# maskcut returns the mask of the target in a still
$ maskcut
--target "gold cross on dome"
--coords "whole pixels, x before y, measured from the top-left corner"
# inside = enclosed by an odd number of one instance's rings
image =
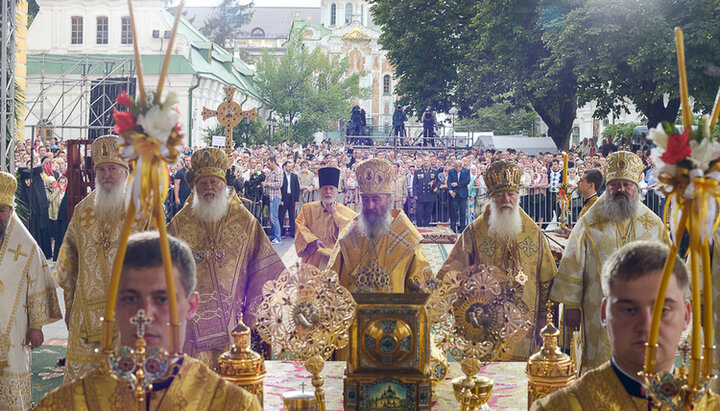
[[[17,245],[17,249],[13,250],[9,248],[8,247],[8,251],[14,254],[14,262],[17,261],[20,256],[25,257],[29,256],[28,255],[27,253],[23,253],[21,250],[21,245],[19,242]]]
[[[225,150],[228,155],[228,160],[230,160],[230,154],[232,151],[232,128],[237,125],[245,118],[255,121],[257,118],[257,112],[256,108],[249,110],[243,111],[240,105],[232,100],[237,88],[226,86],[223,89],[226,95],[224,100],[214,111],[203,106],[202,116],[204,121],[212,117],[216,117],[219,123],[225,127]]]
[[[152,318],[146,317],[144,309],[139,309],[134,317],[131,317],[130,320],[131,323],[136,325],[137,329],[137,338],[144,338],[145,329],[145,325],[152,323]]]

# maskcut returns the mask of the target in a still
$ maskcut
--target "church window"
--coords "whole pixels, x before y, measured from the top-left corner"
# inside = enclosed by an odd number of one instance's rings
[[[71,44],[83,44],[83,17],[77,16],[72,16],[71,19]]]
[[[96,44],[108,44],[108,16],[98,16],[97,19],[97,37]]]
[[[121,17],[121,44],[133,44],[132,34],[131,27],[131,22],[129,17]]]
[[[330,26],[335,26],[336,24],[336,14],[337,8],[336,4],[333,3],[331,6],[330,17]]]
[[[391,76],[388,74],[386,74],[383,78],[383,93],[386,94],[390,94],[391,90]]]
[[[350,24],[352,20],[352,18],[353,8],[351,3],[347,3],[345,9],[345,24]]]
[[[258,27],[255,27],[251,32],[251,37],[263,38],[265,37],[265,33],[263,29]]]

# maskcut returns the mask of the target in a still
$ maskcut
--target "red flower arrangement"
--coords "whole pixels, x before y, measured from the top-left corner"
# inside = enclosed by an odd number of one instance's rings
[[[669,135],[667,144],[667,148],[660,158],[665,164],[676,164],[690,157],[692,151],[688,141],[689,139],[689,129],[687,129],[682,133]]]

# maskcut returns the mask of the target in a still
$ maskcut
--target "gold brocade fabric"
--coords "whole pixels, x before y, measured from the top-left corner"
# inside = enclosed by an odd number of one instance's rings
[[[474,264],[483,263],[493,265],[510,273],[518,282],[518,292],[522,292],[522,300],[533,313],[533,327],[526,332],[520,332],[509,339],[507,352],[501,354],[500,360],[525,361],[540,348],[535,337],[539,335],[538,325],[545,320],[547,308],[546,304],[551,284],[556,274],[556,266],[547,241],[538,227],[523,210],[518,210],[521,214],[521,231],[515,240],[507,244],[488,233],[490,206],[485,211],[464,230],[438,273],[439,280],[450,270],[461,271]],[[525,275],[520,279],[518,275]]]
[[[613,252],[624,245],[637,240],[653,240],[666,241],[667,237],[661,219],[643,204],[638,204],[636,214],[628,220],[613,221],[605,220],[598,213],[604,206],[605,197],[603,195],[578,222],[572,231],[550,293],[550,298],[554,301],[563,303],[568,308],[581,308],[583,316],[582,328],[585,344],[583,348],[581,372],[599,366],[609,360],[611,352],[607,334],[600,322],[600,309],[603,296],[601,286],[600,275],[603,264]]]
[[[185,355],[180,369],[167,389],[153,392],[148,405],[149,410],[247,410],[251,411],[262,410],[257,397],[238,387],[226,382],[199,361]],[[70,384],[62,386],[47,394],[38,404],[36,410],[74,410],[81,411],[130,410],[137,409],[134,394],[129,390],[126,382],[114,378],[101,368],[97,368],[85,377]]]
[[[41,329],[43,325],[51,323],[62,318],[55,288],[46,259],[30,233],[14,212],[10,219],[5,237],[0,243],[0,410],[23,410],[29,408],[31,403],[31,386],[30,347],[24,344],[29,328]]]
[[[640,410],[644,411],[649,409],[658,410],[656,407],[649,408],[647,399],[632,396],[628,393],[608,361],[599,367],[588,372],[570,386],[555,392],[547,397],[539,399],[532,405],[531,411],[554,410],[571,411],[582,410],[598,410],[617,411]],[[695,410],[716,410],[720,408],[720,400],[716,394],[704,396],[694,407]],[[670,408],[663,406],[660,410],[669,410]]]
[[[714,342],[715,346],[713,358],[713,372],[715,376],[720,375],[720,228],[714,233],[714,241],[711,250],[711,266],[713,307],[714,327]],[[710,383],[710,387],[716,392],[720,392],[720,381],[716,378]]]
[[[420,245],[422,237],[402,210],[393,210],[391,224],[388,233],[372,241],[361,234],[358,225],[360,214],[355,218],[340,235],[340,239],[333,250],[328,267],[339,274],[340,283],[352,292],[373,292],[402,293],[408,291],[430,292],[436,288],[436,282],[428,261]]]
[[[350,223],[357,214],[346,206],[336,203],[336,212],[332,214],[326,212],[320,201],[305,204],[300,211],[296,221],[296,228],[295,245],[298,256],[302,258],[303,263],[310,264],[321,269],[325,268],[341,231]],[[307,246],[315,240],[319,240],[327,247],[318,249],[315,253],[311,254],[307,251]]]
[[[72,309],[69,330],[64,382],[68,382],[80,377],[95,368],[99,357],[93,351],[100,348],[102,325],[100,318],[103,317],[112,267],[119,244],[119,235],[125,219],[125,213],[104,219],[96,214],[94,203],[95,190],[76,206],[61,247],[58,260],[53,275],[58,284],[64,289],[65,309]],[[151,229],[150,220],[136,216],[133,222],[131,232],[139,232]]]
[[[200,295],[199,307],[193,319],[188,325],[188,337],[185,351],[193,353],[214,349],[223,350],[231,343],[231,331],[236,325],[237,313],[243,308],[245,323],[254,326],[255,313],[262,297],[262,287],[268,281],[276,279],[285,268],[280,258],[257,220],[242,204],[241,200],[233,192],[228,199],[229,205],[227,213],[215,224],[203,223],[195,217],[189,201],[168,225],[168,233],[186,241],[193,252],[197,267],[197,283],[196,290]]]
[[[598,197],[596,194],[595,196],[591,197],[585,204],[581,210],[578,215],[578,220],[587,213],[587,212],[593,204],[597,201]]]

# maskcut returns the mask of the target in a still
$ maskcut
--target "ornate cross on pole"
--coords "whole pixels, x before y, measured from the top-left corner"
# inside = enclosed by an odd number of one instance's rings
[[[137,334],[138,338],[144,338],[145,329],[145,325],[152,323],[152,318],[146,317],[144,309],[139,309],[134,317],[131,317],[130,320],[131,323],[136,325],[137,329]]]
[[[19,243],[18,242],[17,247],[15,250],[11,249],[8,246],[8,251],[14,254],[14,260],[12,261],[17,261],[20,256],[24,257],[28,256],[28,254],[21,251],[21,244]]]
[[[233,149],[232,134],[233,127],[237,125],[245,118],[255,121],[257,118],[257,112],[256,108],[249,110],[243,111],[240,105],[232,100],[237,88],[230,86],[225,86],[224,89],[226,96],[224,101],[218,106],[216,110],[212,110],[204,107],[202,113],[203,120],[213,117],[217,117],[219,123],[225,127],[225,150],[228,157],[228,161],[231,165],[231,159],[230,155]]]

